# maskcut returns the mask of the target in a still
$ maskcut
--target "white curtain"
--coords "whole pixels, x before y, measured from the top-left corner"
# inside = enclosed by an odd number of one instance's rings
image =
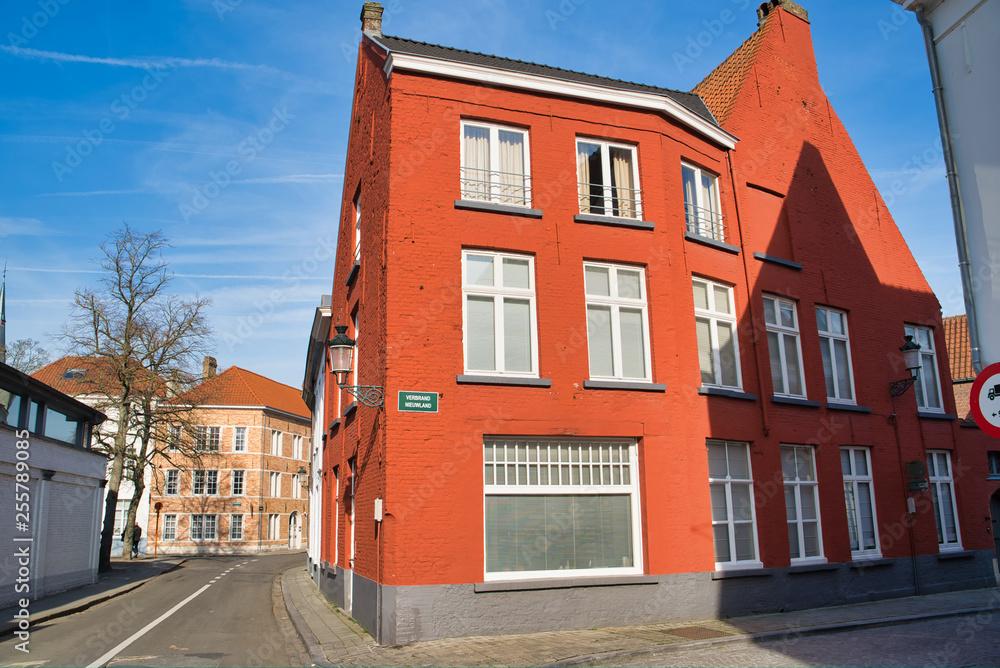
[[[578,168],[578,184],[579,208],[581,213],[590,213],[590,208],[589,204],[590,196],[590,190],[589,185],[591,181],[590,174],[589,154],[585,148],[586,144],[578,144],[578,152],[577,156]]]
[[[636,218],[637,203],[638,199],[633,177],[632,162],[632,154],[630,150],[619,148],[611,148],[610,155],[612,164],[614,189],[613,196],[616,200],[616,215],[623,217]]]
[[[505,203],[526,204],[528,200],[524,164],[524,135],[520,133],[500,130],[498,134],[499,163],[499,180],[501,185],[499,195],[499,201]]]
[[[462,162],[463,171],[462,180],[463,199],[489,199],[489,166],[490,162],[489,147],[489,129],[474,126],[466,125],[464,132],[464,140]]]

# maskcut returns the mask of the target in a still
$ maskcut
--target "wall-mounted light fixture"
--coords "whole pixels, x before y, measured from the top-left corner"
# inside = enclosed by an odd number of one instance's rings
[[[905,344],[898,349],[903,354],[904,366],[910,373],[910,378],[890,382],[890,393],[891,397],[898,397],[905,393],[913,384],[918,376],[921,366],[920,345],[913,342],[911,334],[905,337]]]
[[[355,341],[346,335],[347,326],[339,325],[334,327],[338,335],[328,341],[331,359],[331,371],[335,374],[339,387],[358,399],[362,403],[371,407],[378,407],[383,406],[383,386],[375,386],[345,385],[346,376],[352,369],[353,356],[355,351]]]

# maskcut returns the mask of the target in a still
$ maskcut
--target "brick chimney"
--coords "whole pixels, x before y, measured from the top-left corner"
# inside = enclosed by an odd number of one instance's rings
[[[215,376],[217,372],[217,362],[216,358],[209,356],[205,356],[203,360],[203,380],[207,380]]]
[[[362,22],[362,29],[364,33],[376,37],[382,36],[381,26],[382,22],[383,7],[380,3],[368,1],[364,3],[360,17]]]
[[[775,9],[780,7],[795,16],[809,23],[807,10],[802,7],[791,0],[770,0],[760,5],[757,11],[759,27]]]

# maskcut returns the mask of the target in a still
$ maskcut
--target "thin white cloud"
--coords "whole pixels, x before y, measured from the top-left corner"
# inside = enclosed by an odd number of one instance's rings
[[[135,188],[137,189],[117,190],[104,190],[86,191],[70,192],[42,193],[38,196],[49,197],[61,197],[84,196],[119,195],[144,193],[151,192],[143,188]]]
[[[201,58],[193,59],[177,57],[163,57],[159,56],[118,58],[96,57],[26,48],[22,48],[6,45],[0,45],[0,50],[22,59],[72,63],[94,64],[138,69],[161,68],[167,69],[178,68],[195,68],[199,67],[229,70],[246,70],[280,74],[280,70],[264,65],[256,65],[222,60],[217,58]]]
[[[47,228],[43,222],[35,218],[11,217],[0,217],[0,237],[13,236],[47,236],[55,233],[51,229]]]
[[[237,180],[232,181],[232,183],[247,184],[290,183],[307,183],[330,182],[344,178],[342,174],[291,174],[269,177],[261,177]]]

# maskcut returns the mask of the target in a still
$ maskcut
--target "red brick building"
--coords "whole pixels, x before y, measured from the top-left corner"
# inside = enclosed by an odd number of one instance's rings
[[[308,499],[308,464],[311,427],[309,412],[296,389],[235,366],[219,374],[205,374],[209,378],[178,401],[193,397],[192,403],[199,406],[189,420],[196,425],[175,437],[194,440],[201,454],[197,461],[169,448],[154,457],[150,504],[148,550],[166,554],[197,554],[242,553],[305,548],[308,540],[305,527]],[[159,518],[155,509],[160,504]]]
[[[323,509],[320,557],[309,564],[323,591],[385,644],[440,637],[616,625],[786,609],[991,585],[994,553],[983,511],[998,483],[987,480],[985,462],[957,427],[939,306],[820,86],[806,12],[789,1],[762,4],[758,31],[689,94],[381,35],[381,6],[365,3],[329,323],[345,325],[358,346],[348,384],[384,387],[385,407],[360,406],[325,376],[324,435],[316,441]],[[898,350],[906,334],[921,345],[921,373],[905,395],[890,397],[890,383],[908,376]],[[400,394],[437,394],[436,411],[400,410]],[[313,328],[307,395],[316,400],[316,349],[331,333]]]

